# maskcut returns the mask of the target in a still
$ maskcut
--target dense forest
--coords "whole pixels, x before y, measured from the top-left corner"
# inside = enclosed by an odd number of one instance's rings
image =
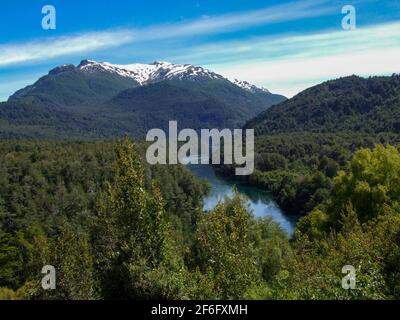
[[[390,132],[374,134],[353,133],[349,131],[333,133],[321,133],[299,132],[256,136],[255,147],[255,173],[249,176],[239,178],[234,175],[234,166],[226,165],[216,166],[217,172],[223,176],[231,178],[238,182],[259,187],[271,193],[275,196],[278,203],[287,213],[295,215],[305,215],[322,202],[333,192],[333,181],[339,170],[348,170],[348,163],[354,153],[361,148],[372,148],[377,144],[390,144],[397,145],[400,141],[400,135]]]
[[[300,221],[293,239],[289,239],[276,223],[269,219],[255,219],[247,208],[245,200],[238,194],[231,199],[227,199],[205,215],[201,209],[201,198],[207,191],[207,185],[196,180],[181,166],[150,167],[142,160],[143,146],[127,139],[111,142],[43,142],[3,141],[0,145],[0,299],[296,299],[391,299],[400,297],[400,214],[400,148],[380,144],[370,148],[364,148],[342,159],[346,171],[331,172],[333,192],[325,195],[319,205]],[[48,264],[55,266],[57,273],[57,290],[44,291],[41,287],[41,268]],[[353,265],[357,273],[357,290],[344,290],[341,286],[343,265]]]
[[[240,193],[226,199],[209,212],[203,213],[203,198],[209,191],[208,183],[198,180],[183,166],[149,166],[144,159],[146,145],[136,139],[78,141],[81,122],[68,120],[71,114],[43,107],[40,113],[18,104],[19,115],[13,125],[24,125],[27,136],[44,138],[47,134],[46,118],[55,116],[77,129],[68,141],[32,140],[1,140],[0,145],[0,299],[400,299],[400,155],[398,121],[400,82],[398,76],[363,78],[349,77],[327,82],[307,90],[250,121],[245,127],[256,128],[255,155],[255,173],[236,182],[254,185],[274,195],[279,205],[288,213],[302,216],[291,238],[270,218],[255,218]],[[45,264],[54,266],[57,272],[57,290],[46,291],[41,288],[42,268]],[[342,289],[343,266],[353,266],[356,273],[356,290]],[[216,166],[217,173],[233,178],[233,166]],[[36,113],[31,126],[27,126],[28,116],[24,111]],[[14,128],[2,126],[3,134],[9,129],[7,137],[13,138]],[[67,125],[59,128],[60,138],[71,129]],[[6,107],[1,112],[10,112]]]
[[[329,81],[308,89],[283,103],[272,107],[247,123],[244,128],[254,128],[256,136],[255,147],[255,173],[249,177],[242,178],[239,182],[258,186],[275,195],[279,204],[287,213],[305,215],[327,199],[334,192],[334,178],[340,170],[348,170],[348,163],[354,153],[361,148],[372,148],[377,144],[387,144],[398,145],[400,141],[397,123],[400,119],[400,75],[395,75],[388,77],[376,77],[364,78],[353,76]],[[233,166],[217,166],[219,174],[235,179]]]
[[[294,97],[265,111],[248,122],[244,127],[254,128],[257,135],[294,132],[338,132],[345,131],[370,133],[391,132],[400,133],[400,112],[399,108],[400,98],[400,75],[395,74],[389,77],[375,77],[365,78],[353,76],[331,80],[305,90]]]

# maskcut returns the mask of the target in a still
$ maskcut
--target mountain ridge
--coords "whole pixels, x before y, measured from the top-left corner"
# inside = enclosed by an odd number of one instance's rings
[[[167,128],[169,120],[179,120],[181,128],[192,128],[196,130],[203,128],[241,128],[247,120],[269,107],[286,99],[285,97],[270,93],[267,89],[259,88],[244,81],[232,81],[207,69],[187,64],[183,65],[160,62],[149,64],[115,65],[108,63],[99,63],[92,60],[82,60],[78,66],[67,64],[55,67],[33,84],[15,92],[6,103],[0,104],[0,121],[17,137],[26,125],[40,133],[40,126],[45,127],[45,132],[51,132],[50,137],[59,136],[59,132],[68,137],[68,132],[64,130],[62,120],[70,119],[71,136],[91,136],[107,137],[126,134],[142,137],[150,128]]]
[[[137,84],[141,86],[157,82],[168,80],[198,80],[203,78],[226,80],[247,91],[254,93],[270,93],[270,91],[262,87],[258,87],[246,81],[235,79],[231,80],[205,68],[188,64],[174,64],[169,62],[157,61],[147,64],[130,64],[124,65],[118,64],[114,64],[107,62],[99,62],[92,60],[84,59],[76,66],[72,64],[65,64],[51,69],[48,74],[50,76],[55,76],[64,72],[79,71],[86,73],[106,72],[134,80]],[[35,84],[24,87],[9,97],[8,101],[21,97],[21,94],[28,94],[30,89],[35,89]]]
[[[394,74],[390,76],[380,76],[365,78],[354,75],[331,80],[307,89],[290,99],[274,106],[260,114],[246,123],[245,128],[254,128],[257,136],[292,132],[327,132],[352,131],[372,133],[387,132],[400,133],[400,75]]]

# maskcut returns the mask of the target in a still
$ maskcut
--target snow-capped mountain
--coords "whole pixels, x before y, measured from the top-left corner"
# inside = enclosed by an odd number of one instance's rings
[[[167,80],[179,79],[177,80],[188,79],[206,78],[211,79],[223,79],[223,77],[215,73],[201,67],[196,67],[189,64],[174,64],[167,62],[159,62],[157,61],[150,64],[135,64],[123,65],[113,64],[106,62],[98,62],[90,60],[84,60],[78,67],[79,70],[89,72],[104,71],[114,73],[124,77],[132,78],[142,85]]]
[[[131,78],[138,82],[140,85],[144,85],[167,80],[189,80],[216,79],[227,80],[241,88],[254,93],[261,93],[259,92],[270,93],[267,89],[258,87],[247,82],[236,79],[230,80],[216,73],[202,67],[194,66],[190,64],[175,64],[167,62],[161,62],[157,61],[149,64],[133,64],[123,65],[113,64],[106,62],[98,62],[91,60],[83,60],[77,68],[82,71],[90,73],[92,72],[103,71],[112,73],[124,77]]]
[[[204,68],[186,64],[174,64],[166,62],[156,62],[149,64],[140,64],[120,65],[89,60],[84,60],[79,65],[63,64],[51,70],[34,83],[14,93],[8,101],[14,114],[6,117],[17,119],[22,116],[29,120],[29,125],[36,125],[39,132],[45,123],[57,137],[60,131],[65,125],[66,134],[98,136],[113,136],[128,133],[135,136],[145,136],[151,128],[168,129],[168,123],[171,119],[178,121],[180,128],[190,128],[197,130],[204,128],[240,128],[251,118],[272,106],[286,100],[283,96],[274,94],[243,81],[231,80]],[[74,129],[70,131],[71,125]]]
[[[244,89],[253,93],[269,93],[271,92],[267,89],[262,87],[258,87],[249,83],[249,82],[236,79],[233,79],[231,82],[240,87]]]

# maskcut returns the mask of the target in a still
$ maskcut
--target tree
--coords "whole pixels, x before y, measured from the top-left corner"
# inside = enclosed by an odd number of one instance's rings
[[[6,287],[16,289],[21,285],[23,279],[22,276],[24,268],[24,262],[20,252],[20,248],[17,239],[13,236],[9,234],[6,234],[0,237],[0,287]]]
[[[299,222],[293,247],[295,251],[295,261],[290,267],[289,277],[285,281],[280,283],[279,291],[285,297],[308,299],[390,299],[399,297],[400,272],[398,265],[400,255],[399,244],[400,227],[399,204],[400,189],[399,185],[400,153],[395,147],[378,145],[373,150],[363,149],[355,153],[350,163],[348,172],[342,172],[335,178],[335,192],[329,201]],[[342,290],[340,282],[342,277],[341,268],[346,265],[354,266],[356,273],[356,290]]]
[[[386,204],[393,208],[398,208],[400,199],[400,151],[396,147],[390,146],[377,145],[373,150],[367,149],[362,149],[356,152],[350,163],[349,172],[340,172],[335,181],[335,195],[332,201],[332,221],[340,221],[341,212],[351,203],[361,222],[367,221],[383,213]]]
[[[86,235],[75,231],[65,222],[60,227],[58,237],[53,243],[51,252],[50,265],[54,265],[56,272],[57,289],[53,291],[46,292],[50,298],[69,300],[90,300],[96,298],[94,277],[93,272],[93,260],[88,240]]]
[[[261,279],[261,269],[258,264],[250,233],[251,229],[251,216],[247,209],[244,201],[239,194],[236,194],[233,199],[225,199],[225,202],[218,204],[213,210],[199,217],[196,233],[196,247],[198,263],[201,272],[210,276],[213,282],[214,287],[213,298],[224,299],[242,299],[246,291],[259,284]]]
[[[151,194],[145,188],[144,171],[139,157],[136,152],[132,143],[127,138],[117,143],[116,153],[115,176],[100,206],[101,216],[95,229],[104,231],[102,238],[97,239],[97,262],[105,266],[100,266],[103,290],[103,294],[108,298],[136,299],[151,298],[175,298],[185,294],[180,291],[184,289],[185,271],[179,248],[174,242],[159,189],[153,184]]]

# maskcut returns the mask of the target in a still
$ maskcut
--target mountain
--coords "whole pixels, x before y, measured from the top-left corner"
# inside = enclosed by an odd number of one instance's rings
[[[35,83],[14,93],[8,100],[16,102],[16,101],[34,104],[52,106],[67,106],[88,105],[106,101],[123,90],[140,85],[137,81],[128,77],[122,77],[114,73],[100,70],[96,72],[91,72],[84,69],[84,61],[77,67],[70,65],[64,65],[53,69],[47,75],[42,77]]]
[[[99,111],[106,115],[111,108],[113,118],[118,117],[118,123],[125,123],[125,128],[129,127],[128,122],[135,122],[134,128],[139,128],[137,132],[131,133],[142,135],[152,128],[160,128],[165,130],[168,126],[168,120],[177,120],[180,128],[191,128],[197,130],[204,128],[239,128],[243,126],[245,120],[261,112],[276,101],[277,104],[282,99],[271,94],[261,97],[239,87],[225,79],[210,79],[206,81],[191,81],[173,80],[157,82],[143,86],[123,91],[105,104]]]
[[[391,132],[400,133],[400,74],[387,77],[376,77],[364,78],[356,76],[346,77],[326,82],[306,90],[291,99],[276,105],[247,122],[245,128],[254,128],[257,135],[293,132],[327,132],[350,131],[370,133]]]
[[[269,90],[265,88],[262,87],[260,88],[256,86],[249,83],[250,82],[240,80],[238,79],[234,79],[232,82],[236,85],[250,92],[258,94],[267,93],[269,93]]]
[[[272,107],[246,123],[245,128],[254,128],[256,136],[254,161],[255,167],[254,173],[248,177],[241,177],[240,182],[258,187],[271,193],[280,207],[288,214],[305,215],[318,208],[318,214],[324,212],[324,206],[335,193],[335,179],[340,171],[349,171],[349,162],[356,151],[363,148],[373,148],[377,144],[398,146],[400,142],[400,75],[364,78],[356,76],[351,76],[328,81],[308,89],[288,100]],[[234,166],[222,165],[216,168],[221,175],[236,179]],[[364,202],[370,202],[373,197],[364,195],[370,191],[369,186],[360,185],[360,192],[363,196]],[[307,228],[311,230],[319,218],[307,223]],[[361,178],[371,176],[371,172],[366,172]],[[365,164],[371,159],[365,159]]]
[[[55,68],[32,85],[26,87],[13,94],[6,103],[0,103],[0,136],[25,137],[35,131],[35,136],[63,137],[78,136],[103,137],[127,134],[142,136],[151,128],[166,128],[169,120],[177,120],[181,128],[235,128],[240,127],[253,116],[286,99],[284,96],[274,94],[243,81],[231,81],[207,69],[187,64],[183,65],[164,62],[156,62],[149,64],[116,65],[104,62],[97,62],[90,60],[83,60],[78,66],[70,65],[63,65]]]
[[[183,64],[174,64],[166,62],[159,62],[157,61],[150,64],[140,64],[120,65],[112,64],[105,62],[98,62],[90,60],[84,60],[77,68],[82,71],[91,74],[95,74],[98,72],[104,72],[135,80],[137,82],[142,85],[168,80],[191,80],[196,81],[212,79],[224,79],[222,76],[201,67],[197,67],[189,64],[181,65]]]

